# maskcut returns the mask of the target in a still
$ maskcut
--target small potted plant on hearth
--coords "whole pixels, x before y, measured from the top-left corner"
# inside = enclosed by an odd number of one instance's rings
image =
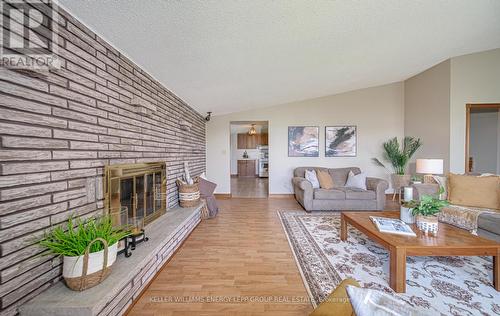
[[[68,287],[73,290],[82,291],[98,284],[104,280],[111,272],[111,267],[116,260],[118,245],[119,241],[130,234],[130,230],[115,228],[112,224],[111,216],[103,216],[96,218],[91,218],[74,222],[72,218],[69,218],[66,226],[60,225],[45,233],[44,239],[40,241],[40,245],[50,251],[46,254],[54,254],[59,256],[63,256],[63,276]]]
[[[441,209],[450,204],[445,200],[439,199],[439,195],[444,192],[444,188],[441,187],[437,195],[425,195],[421,196],[420,201],[413,200],[408,202],[403,203],[403,206],[412,209],[412,213],[416,218],[416,224],[419,229],[425,233],[429,233],[437,234],[438,228],[438,219],[436,215],[441,211]]]

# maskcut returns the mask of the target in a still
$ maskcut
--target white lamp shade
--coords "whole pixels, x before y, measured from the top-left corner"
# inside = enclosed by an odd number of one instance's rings
[[[416,172],[422,174],[443,174],[443,159],[417,159],[416,162]]]

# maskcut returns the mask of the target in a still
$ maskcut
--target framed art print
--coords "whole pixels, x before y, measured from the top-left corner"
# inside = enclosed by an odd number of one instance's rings
[[[288,126],[288,157],[319,157],[319,126]]]
[[[356,157],[357,153],[357,126],[326,126],[325,129],[325,157]]]

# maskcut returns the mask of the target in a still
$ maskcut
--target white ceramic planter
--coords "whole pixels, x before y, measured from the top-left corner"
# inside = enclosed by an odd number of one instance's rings
[[[408,224],[412,224],[415,223],[415,216],[412,215],[413,208],[409,208],[402,206],[400,208],[400,219],[404,222]]]
[[[76,256],[72,257],[68,256],[64,256],[63,263],[63,278],[72,278],[79,277],[83,275],[83,255],[81,256]],[[89,258],[87,275],[100,271],[103,267],[104,259],[104,250],[89,254]],[[117,252],[117,248],[118,242],[108,247],[108,254],[107,267],[110,267],[116,260]]]

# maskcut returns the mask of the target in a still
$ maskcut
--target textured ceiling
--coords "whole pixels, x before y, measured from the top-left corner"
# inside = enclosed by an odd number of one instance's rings
[[[256,0],[252,1],[220,0],[198,1],[150,0],[146,1],[130,0],[59,0],[64,7],[200,112],[213,111],[215,115],[334,94],[351,90],[403,80],[449,57],[500,47],[500,0],[317,0]]]

